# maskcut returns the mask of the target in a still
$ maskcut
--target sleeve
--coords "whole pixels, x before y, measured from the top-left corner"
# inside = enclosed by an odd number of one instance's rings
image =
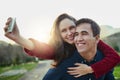
[[[53,59],[54,57],[54,49],[49,45],[45,43],[40,42],[34,39],[30,38],[29,41],[30,39],[33,43],[35,47],[32,51],[31,49],[31,51],[25,48],[24,49],[24,50],[28,55],[37,57],[43,59]]]
[[[120,63],[120,57],[115,50],[106,44],[102,41],[100,40],[98,44],[98,50],[99,48],[101,52],[102,51],[105,57],[103,58],[104,59],[92,65],[91,66],[93,70],[96,77],[97,78],[98,78],[104,74],[106,74],[108,72],[119,63]]]

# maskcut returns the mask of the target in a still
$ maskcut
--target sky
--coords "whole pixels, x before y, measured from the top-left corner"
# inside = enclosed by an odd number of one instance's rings
[[[20,31],[21,35],[27,38],[29,38],[31,37],[39,40],[45,42],[48,40],[49,33],[53,24],[53,23],[57,16],[63,13],[67,13],[77,19],[84,18],[90,18],[94,20],[100,25],[109,25],[113,27],[114,28],[120,28],[120,11],[119,6],[120,8],[119,1],[120,0],[0,0],[0,40],[8,41],[9,42],[13,42],[4,36],[4,31],[3,29],[5,25],[5,23],[8,17],[16,17],[16,21]]]

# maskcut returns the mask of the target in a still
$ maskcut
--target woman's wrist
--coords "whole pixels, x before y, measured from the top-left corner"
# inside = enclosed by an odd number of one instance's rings
[[[33,50],[34,49],[34,45],[32,41],[29,39],[27,39],[21,36],[18,37],[20,38],[16,38],[18,39],[14,41],[23,47],[29,50]]]
[[[87,69],[88,73],[93,73],[94,72],[92,68],[91,69],[91,65],[90,67],[89,65]]]

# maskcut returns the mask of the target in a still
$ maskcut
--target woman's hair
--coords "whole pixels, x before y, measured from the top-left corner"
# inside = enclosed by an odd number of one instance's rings
[[[76,22],[76,19],[69,15],[65,13],[64,13],[60,15],[59,15],[56,19],[54,23],[51,31],[50,36],[49,44],[53,47],[55,51],[55,54],[54,61],[57,63],[53,66],[58,66],[62,60],[70,56],[73,52],[75,48],[75,46],[67,43],[68,42],[64,42],[60,34],[59,26],[61,21],[67,18],[68,19],[73,20],[71,21]]]

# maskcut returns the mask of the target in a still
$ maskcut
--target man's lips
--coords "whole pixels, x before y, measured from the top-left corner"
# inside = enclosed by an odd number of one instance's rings
[[[85,43],[76,43],[78,47],[79,46],[80,47],[85,45]]]

